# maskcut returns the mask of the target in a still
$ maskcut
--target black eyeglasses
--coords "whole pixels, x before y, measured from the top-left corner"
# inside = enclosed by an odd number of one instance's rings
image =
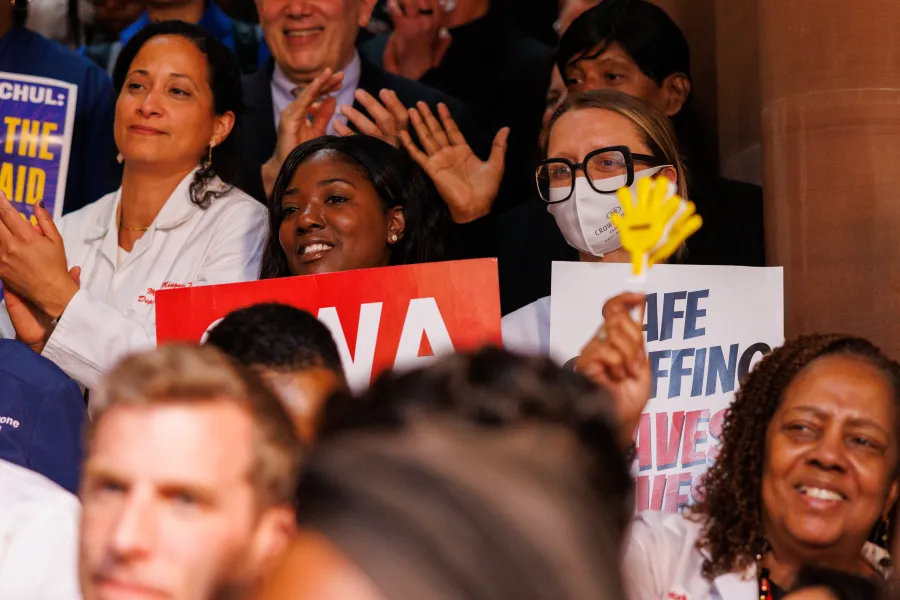
[[[536,182],[541,199],[546,203],[555,204],[568,200],[574,192],[577,169],[581,169],[591,187],[599,193],[612,193],[623,187],[630,187],[634,181],[634,161],[641,162],[653,167],[668,164],[653,156],[633,153],[628,146],[613,146],[595,150],[589,153],[581,164],[562,158],[553,158],[542,161],[536,171]],[[606,187],[603,181],[622,176],[626,176],[625,184],[612,182]]]

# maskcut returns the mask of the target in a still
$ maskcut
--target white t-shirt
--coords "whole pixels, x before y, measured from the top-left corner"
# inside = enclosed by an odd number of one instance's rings
[[[519,354],[549,356],[551,299],[548,295],[504,317],[501,322],[503,346],[505,350]]]
[[[81,598],[78,582],[78,535],[81,504],[75,496],[41,475],[0,459],[0,597],[4,600],[76,600]]]

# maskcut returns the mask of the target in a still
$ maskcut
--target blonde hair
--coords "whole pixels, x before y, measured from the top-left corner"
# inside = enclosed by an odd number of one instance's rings
[[[587,109],[598,109],[607,110],[620,115],[630,120],[642,134],[645,143],[655,157],[673,166],[678,176],[677,187],[679,196],[687,200],[688,174],[684,162],[679,152],[675,135],[668,117],[650,104],[640,99],[620,92],[609,90],[595,90],[570,96],[557,110],[546,126],[542,135],[543,155],[547,156],[549,139],[553,128],[561,117],[567,113]]]
[[[204,402],[225,400],[236,404],[250,415],[254,424],[254,462],[249,475],[263,505],[292,504],[300,468],[302,447],[285,407],[255,374],[242,367],[213,347],[173,344],[127,357],[106,375],[98,388],[92,393],[93,417],[87,431],[88,444],[105,415],[116,406],[142,406],[175,403],[199,404]]]

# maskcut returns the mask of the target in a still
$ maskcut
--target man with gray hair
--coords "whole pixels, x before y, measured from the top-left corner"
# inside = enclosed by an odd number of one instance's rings
[[[79,571],[83,600],[108,599],[154,595],[180,600],[252,597],[260,580],[284,549],[296,526],[292,501],[300,464],[300,443],[284,406],[257,377],[213,348],[173,345],[125,358],[107,377],[93,396],[94,418],[88,432],[85,464],[81,489],[82,511]]]

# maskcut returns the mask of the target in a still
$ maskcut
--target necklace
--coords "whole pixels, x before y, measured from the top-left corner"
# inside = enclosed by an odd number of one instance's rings
[[[145,232],[149,230],[149,226],[147,227],[131,227],[123,224],[121,217],[121,204],[118,205],[117,212],[117,229],[121,231],[123,229],[128,231],[137,232]]]

